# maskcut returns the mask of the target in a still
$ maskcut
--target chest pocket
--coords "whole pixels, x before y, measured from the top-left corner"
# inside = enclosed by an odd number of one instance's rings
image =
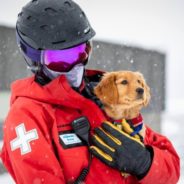
[[[59,134],[60,142],[63,146],[65,148],[69,148],[71,147],[84,145],[85,142],[88,145],[86,146],[90,146],[89,142],[89,138],[90,124],[88,120],[85,116],[82,116],[74,120],[71,124],[72,128],[73,128],[73,132],[67,132],[61,133]]]
[[[64,149],[72,148],[80,146],[87,146],[87,144],[80,138],[79,137],[74,131],[67,131],[63,132],[59,132],[59,141],[61,145]]]

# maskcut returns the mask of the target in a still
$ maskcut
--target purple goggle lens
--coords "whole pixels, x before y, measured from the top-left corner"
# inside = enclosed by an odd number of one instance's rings
[[[71,70],[76,64],[80,64],[81,63],[85,65],[86,64],[91,50],[91,46],[90,42],[89,42],[78,45],[72,48],[61,50],[43,50],[42,53],[42,63],[50,69],[57,72],[67,72]]]

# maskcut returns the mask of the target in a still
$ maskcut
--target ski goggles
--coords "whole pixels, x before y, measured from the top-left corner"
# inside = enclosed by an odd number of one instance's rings
[[[47,67],[49,69],[53,71],[60,72],[67,72],[71,70],[76,64],[82,64],[86,65],[90,54],[91,49],[91,45],[90,42],[87,42],[71,48],[60,50],[43,50],[41,54],[41,63]]]
[[[76,64],[81,64],[86,65],[92,49],[92,42],[88,41],[79,45],[75,46],[71,48],[59,50],[37,50],[31,47],[25,43],[21,40],[19,34],[17,37],[18,44],[26,59],[27,64],[32,67],[32,63],[40,62],[41,60],[41,64],[46,66],[49,69],[53,71],[60,72],[67,72],[71,70]]]

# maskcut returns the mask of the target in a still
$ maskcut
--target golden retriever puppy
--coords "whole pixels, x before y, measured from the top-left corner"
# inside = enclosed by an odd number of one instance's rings
[[[126,71],[119,71],[115,72],[111,72],[105,73],[98,85],[94,88],[94,92],[96,96],[100,99],[104,106],[104,110],[108,116],[114,120],[124,119],[128,120],[136,118],[140,113],[140,109],[141,111],[142,107],[147,106],[150,100],[150,89],[146,83],[142,74],[138,72]],[[144,130],[142,130],[142,135],[144,138]]]

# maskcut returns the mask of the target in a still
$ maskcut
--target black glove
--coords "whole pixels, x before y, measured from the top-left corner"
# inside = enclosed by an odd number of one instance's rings
[[[102,128],[97,128],[96,127],[94,136],[92,138],[93,144],[90,148],[91,152],[98,158],[103,162],[111,167],[118,169],[119,171],[129,173],[136,176],[140,179],[144,177],[148,171],[151,165],[152,159],[151,155],[151,151],[147,148],[144,145],[140,140],[134,137],[132,137],[126,133],[117,128],[116,126],[109,122],[104,122],[106,123],[102,123]]]

